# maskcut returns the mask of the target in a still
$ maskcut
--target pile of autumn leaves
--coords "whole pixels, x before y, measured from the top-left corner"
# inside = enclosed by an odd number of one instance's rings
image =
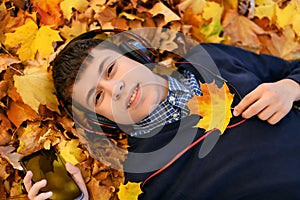
[[[288,59],[300,59],[300,49],[299,41],[300,31],[300,16],[298,0],[284,1],[277,3],[271,0],[257,0],[253,15],[248,17],[237,15],[237,0],[216,1],[202,0],[158,1],[145,0],[141,1],[132,0],[128,1],[107,0],[51,0],[47,1],[35,0],[5,0],[0,3],[0,97],[0,198],[27,198],[22,185],[22,179],[24,175],[17,161],[21,156],[29,154],[39,149],[56,146],[66,160],[76,165],[80,168],[88,187],[92,199],[118,199],[117,191],[124,178],[122,170],[122,163],[126,157],[126,152],[120,150],[127,147],[126,139],[116,141],[105,138],[97,138],[97,144],[90,145],[80,130],[75,130],[73,121],[58,106],[58,102],[55,96],[51,78],[51,68],[49,64],[59,50],[69,41],[76,36],[86,31],[100,27],[104,29],[118,28],[126,30],[144,27],[161,27],[191,35],[200,42],[220,42],[243,47],[258,52],[271,54]],[[153,33],[157,37],[161,38],[156,45],[171,52],[179,48],[174,41],[176,35],[161,35]],[[110,148],[115,145],[121,148]]]

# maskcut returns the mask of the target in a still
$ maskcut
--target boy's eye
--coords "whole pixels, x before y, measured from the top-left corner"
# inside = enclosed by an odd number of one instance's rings
[[[114,63],[110,65],[107,69],[107,77],[110,77],[112,72],[114,68]]]
[[[96,93],[95,99],[95,103],[96,105],[101,97],[102,91],[100,91]]]

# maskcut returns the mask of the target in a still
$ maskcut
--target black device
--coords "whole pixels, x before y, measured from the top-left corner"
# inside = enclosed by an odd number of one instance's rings
[[[73,177],[68,172],[65,167],[65,163],[56,150],[53,147],[48,150],[44,149],[40,150],[22,158],[20,162],[22,166],[25,171],[32,171],[33,173],[32,181],[37,182],[43,179],[47,179],[47,184],[45,188],[41,188],[40,192],[45,192],[52,191],[53,195],[52,195],[51,199],[56,200],[79,200],[83,198],[83,194],[79,187],[73,179]]]

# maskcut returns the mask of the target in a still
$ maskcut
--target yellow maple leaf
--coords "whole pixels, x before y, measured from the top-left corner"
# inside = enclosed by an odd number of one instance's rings
[[[204,83],[206,84],[200,84],[203,95],[201,96],[194,96],[191,100],[187,102],[187,106],[188,106],[190,110],[190,114],[197,114],[202,117],[196,126],[197,127],[205,129],[207,131],[215,128],[219,129],[223,134],[232,116],[231,110],[231,106],[233,99],[233,94],[231,94],[226,84],[225,84],[220,88],[214,83],[208,83],[210,84]]]
[[[125,185],[121,183],[119,190],[117,194],[120,200],[134,200],[138,199],[138,197],[142,192],[142,190],[140,188],[141,182],[139,183],[129,182]]]
[[[60,154],[65,161],[68,162],[72,163],[74,165],[79,164],[77,163],[81,162],[86,159],[85,154],[84,154],[82,149],[79,148],[79,140],[77,139],[67,140],[69,141],[65,140],[62,139],[58,145],[58,149]]]
[[[299,21],[300,17],[299,6],[299,1],[297,0],[293,0],[295,1],[291,1],[284,9],[279,8],[278,4],[276,7],[276,21],[279,26],[283,28],[288,25],[292,25],[293,28],[297,34],[300,34],[300,28]]]
[[[221,17],[223,12],[223,8],[220,4],[213,2],[207,2],[204,7],[202,16],[205,20],[209,20],[210,22],[209,24],[205,24],[200,28],[200,32],[204,35],[205,35],[205,41],[208,42],[213,42],[218,43],[222,41],[224,39],[220,37],[219,36],[221,32],[222,32],[223,28],[221,24]]]
[[[37,112],[40,104],[46,105],[50,110],[55,111],[59,113],[58,105],[59,105],[58,101],[55,95],[54,96],[55,91],[51,76],[46,70],[41,67],[26,67],[24,71],[24,75],[20,76],[16,75],[13,76],[15,83],[14,83],[18,93],[19,93],[22,98],[23,102],[28,105]]]
[[[72,10],[73,8],[79,11],[79,12],[83,12],[88,8],[89,2],[85,0],[65,0],[60,3],[60,7],[63,13],[64,17],[65,18],[69,20],[71,18],[73,10]]]
[[[39,29],[37,25],[33,20],[30,19],[25,22],[25,24],[15,29],[15,32],[5,34],[6,38],[4,44],[10,47],[18,47],[17,53],[21,61],[32,60],[34,59],[35,55],[38,51],[43,58],[47,58],[50,54],[54,52],[53,45],[52,43],[55,41],[62,41],[57,31],[51,29],[50,26],[43,26]]]
[[[68,42],[75,37],[81,34],[82,33],[87,31],[88,24],[86,23],[81,22],[73,19],[71,27],[67,26],[68,25],[62,26],[64,27],[60,29],[61,36],[65,38],[66,39],[66,43]]]
[[[267,17],[272,21],[275,15],[276,3],[272,0],[257,0],[255,1],[256,7],[254,9],[254,15],[261,19],[264,17]]]

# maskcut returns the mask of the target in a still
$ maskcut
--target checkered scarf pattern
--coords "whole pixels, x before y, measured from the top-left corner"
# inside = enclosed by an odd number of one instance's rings
[[[160,103],[156,109],[145,118],[138,123],[133,126],[133,131],[129,134],[132,136],[141,136],[151,131],[156,128],[161,127],[164,125],[178,121],[182,118],[189,115],[189,108],[185,105],[194,95],[201,96],[202,94],[199,85],[194,75],[187,71],[185,71],[182,77],[178,80],[172,77],[167,75],[169,89],[168,87],[168,94],[166,99]]]

